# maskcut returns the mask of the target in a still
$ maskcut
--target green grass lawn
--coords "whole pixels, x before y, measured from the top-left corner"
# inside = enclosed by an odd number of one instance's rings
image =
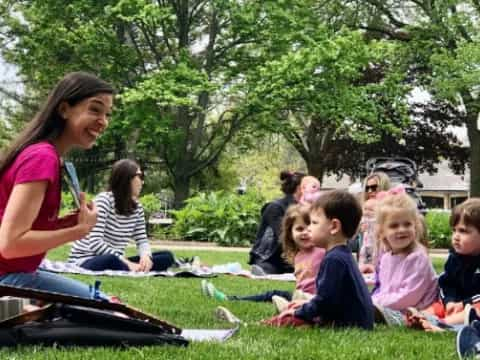
[[[33,347],[25,347],[12,350],[0,350],[0,358],[13,360],[22,359],[116,359],[256,359],[414,359],[456,359],[455,344],[455,334],[451,333],[434,334],[405,329],[377,326],[374,332],[370,332],[353,329],[345,330],[317,329],[275,329],[256,324],[259,320],[273,315],[273,305],[265,303],[232,302],[227,305],[235,314],[250,324],[241,328],[239,333],[225,343],[192,343],[186,348],[166,346],[121,349],[101,348],[80,348],[68,349]],[[183,328],[227,328],[228,325],[214,318],[213,311],[220,303],[202,296],[200,290],[200,279],[147,278],[137,279],[102,277],[102,290],[116,295],[129,304],[142,309]],[[232,276],[221,276],[212,280],[214,284],[232,294],[250,294],[273,289],[292,289],[293,283],[266,281],[254,281]],[[238,261],[245,265],[248,254],[239,252],[175,251],[178,256],[199,255],[204,263],[215,264]],[[69,249],[64,247],[49,253],[49,259],[64,260]],[[93,277],[75,276],[75,278],[93,283]],[[440,271],[443,260],[435,260],[435,268]]]

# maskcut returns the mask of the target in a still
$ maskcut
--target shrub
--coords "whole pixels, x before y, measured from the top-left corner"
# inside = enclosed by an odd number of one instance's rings
[[[260,215],[260,210],[265,200],[259,194],[251,191],[244,195],[221,192],[201,193],[187,200],[185,208],[171,212],[175,216],[174,232],[180,237],[191,240],[216,242],[222,245],[230,246],[247,245],[255,238],[256,230]]]
[[[156,234],[156,230],[162,228],[158,225],[153,225],[149,223],[149,219],[151,216],[153,214],[160,211],[162,209],[162,205],[160,200],[157,195],[152,193],[148,193],[150,194],[146,194],[139,198],[139,202],[143,205],[145,217],[147,231],[147,235],[152,235],[157,238],[164,238],[160,237]]]
[[[430,246],[433,248],[449,248],[451,244],[451,230],[449,222],[450,213],[445,212],[433,211],[429,211],[426,216],[426,224],[428,229],[430,241]]]
[[[145,218],[147,222],[149,218],[152,214],[157,212],[161,210],[161,202],[159,198],[154,194],[153,193],[149,193],[144,195],[139,198],[139,201],[142,205],[144,209],[145,217]]]

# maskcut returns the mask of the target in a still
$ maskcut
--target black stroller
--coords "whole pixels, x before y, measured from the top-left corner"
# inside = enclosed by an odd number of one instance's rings
[[[405,187],[405,191],[414,199],[420,212],[424,215],[426,214],[426,207],[416,189],[424,187],[420,181],[419,182],[417,167],[414,161],[408,158],[400,157],[380,157],[369,159],[366,164],[366,170],[368,175],[374,172],[385,172],[389,177],[393,186],[401,184]]]

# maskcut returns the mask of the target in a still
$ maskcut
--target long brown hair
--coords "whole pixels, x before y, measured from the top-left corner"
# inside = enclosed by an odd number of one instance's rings
[[[115,201],[115,207],[117,214],[124,215],[131,215],[137,207],[137,202],[132,199],[131,181],[136,176],[139,166],[135,161],[128,159],[123,159],[117,161],[113,166],[109,181],[108,191],[112,191]]]
[[[23,149],[32,144],[42,141],[56,139],[61,135],[65,127],[65,122],[59,111],[59,106],[62,102],[66,102],[72,106],[87,98],[94,96],[101,93],[114,94],[114,88],[106,82],[91,74],[83,72],[73,72],[68,74],[61,80],[57,84],[51,92],[46,101],[34,117],[3,154],[0,159],[0,175],[5,171]]]
[[[297,219],[302,219],[305,224],[308,225],[310,224],[310,218],[309,214],[310,210],[310,206],[298,204],[290,205],[287,210],[282,222],[282,228],[280,238],[282,242],[283,250],[283,256],[290,264],[294,264],[294,259],[299,250],[299,249],[293,238],[292,233],[292,229],[294,224]]]

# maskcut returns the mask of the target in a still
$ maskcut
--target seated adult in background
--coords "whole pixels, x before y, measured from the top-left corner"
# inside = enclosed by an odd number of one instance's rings
[[[81,240],[76,241],[72,247],[68,261],[87,269],[99,271],[104,270],[147,271],[162,271],[173,265],[175,261],[173,254],[168,251],[160,251],[152,254],[146,234],[146,227],[143,206],[137,201],[143,185],[143,174],[138,164],[134,160],[124,159],[116,162],[113,166],[109,182],[108,191],[98,194],[94,200],[98,210],[97,222],[89,234]],[[126,258],[123,254],[130,239],[135,240],[138,256]]]
[[[300,185],[305,174],[298,172],[281,171],[280,178],[282,182],[281,189],[285,196],[264,205],[261,211],[261,221],[257,233],[255,242],[250,252],[250,258],[249,262],[252,266],[252,272],[257,275],[265,274],[277,274],[293,272],[293,268],[282,256],[283,252],[280,237],[281,223],[287,209],[290,205],[298,202],[302,195]]]
[[[390,178],[386,173],[382,172],[373,172],[365,178],[364,183],[364,188],[363,201],[375,198],[377,193],[381,191],[385,191],[390,189],[391,185]]]
[[[389,176],[383,172],[373,172],[365,178],[363,185],[363,192],[361,195],[361,204],[363,208],[367,207],[371,207],[379,191],[385,191],[390,189],[391,185]],[[360,230],[353,238],[348,241],[348,245],[351,251],[357,253],[357,260],[360,260],[359,255],[362,251],[362,247],[369,246],[371,247],[373,244],[369,243],[368,238],[364,239],[364,229],[360,228]],[[362,267],[362,272],[373,272],[373,266]],[[360,223],[363,224],[369,222],[365,213]],[[369,227],[372,231],[374,228],[374,216]],[[365,247],[363,251],[366,251]]]

